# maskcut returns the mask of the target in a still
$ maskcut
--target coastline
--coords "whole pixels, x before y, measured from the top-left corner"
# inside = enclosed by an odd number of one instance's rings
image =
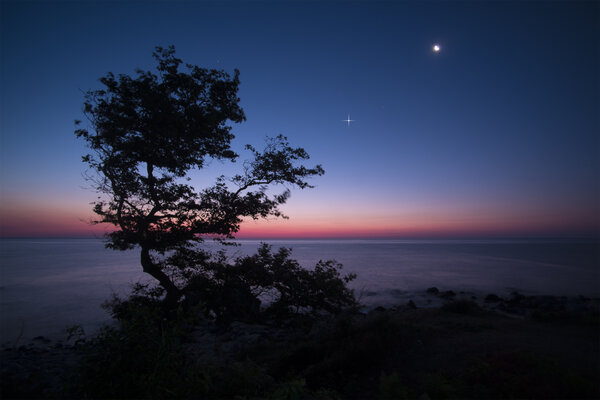
[[[440,305],[439,299],[423,294],[427,288],[434,285],[444,290],[463,291],[475,296],[480,300],[490,293],[507,298],[513,290],[526,295],[543,295],[600,297],[600,270],[597,263],[599,251],[598,242],[583,242],[536,240],[503,240],[486,241],[476,240],[281,240],[269,241],[275,247],[292,247],[292,257],[308,269],[321,259],[334,259],[343,264],[345,273],[358,273],[358,278],[350,284],[367,307],[388,307],[413,300],[419,308]],[[0,309],[1,321],[0,344],[14,343],[19,336],[28,341],[40,335],[62,338],[65,327],[80,323],[90,332],[109,320],[109,316],[99,307],[113,292],[126,294],[131,283],[150,279],[141,270],[138,251],[116,252],[104,248],[102,239],[2,239],[0,243],[3,279],[0,289]],[[242,246],[231,249],[231,256],[253,254],[261,240],[240,240]],[[215,249],[217,245],[207,240],[205,245]]]
[[[233,322],[227,327],[219,327],[207,320],[193,327],[187,336],[184,346],[186,354],[197,363],[209,365],[229,365],[247,357],[269,364],[272,360],[267,354],[296,348],[298,343],[315,346],[334,335],[337,346],[346,342],[337,330],[341,326],[355,326],[346,333],[365,346],[379,346],[372,342],[380,334],[391,352],[398,352],[398,360],[383,352],[378,356],[389,360],[376,368],[365,365],[363,373],[370,379],[392,368],[385,363],[392,363],[394,372],[405,382],[434,373],[443,376],[459,376],[474,363],[490,357],[498,362],[505,357],[531,357],[535,360],[551,360],[566,371],[581,375],[586,382],[593,382],[600,374],[600,343],[596,340],[600,331],[600,298],[553,296],[527,296],[514,292],[510,298],[502,298],[494,294],[475,298],[468,292],[454,292],[431,287],[420,298],[431,300],[426,307],[420,307],[412,299],[405,303],[387,307],[380,306],[364,309],[355,314],[321,319],[307,328]],[[7,384],[33,394],[48,396],[58,393],[83,358],[79,342],[86,339],[76,336],[71,342],[55,341],[42,336],[27,344],[16,347],[2,347],[2,380],[5,391]],[[306,380],[319,382],[320,377],[308,374]],[[423,390],[409,385],[407,390]],[[340,357],[350,350],[342,348]],[[332,373],[325,369],[324,374]]]
[[[360,312],[367,313],[379,307],[388,309],[412,303],[418,308],[439,308],[449,301],[473,301],[484,310],[501,314],[514,318],[521,318],[529,314],[537,307],[574,312],[584,311],[591,307],[600,307],[600,297],[582,296],[540,295],[508,289],[502,292],[491,292],[483,290],[458,290],[454,288],[443,288],[431,287],[426,289],[410,291],[392,289],[380,292],[368,291],[357,291],[356,295],[363,306]],[[85,333],[92,336],[105,325],[111,325],[113,321],[108,313],[98,305],[97,310],[92,314],[87,314],[80,320],[72,319],[72,323],[63,325],[54,323],[51,330],[42,328],[24,330],[22,326],[28,326],[30,321],[18,321],[21,325],[16,325],[12,335],[2,335],[1,348],[16,347],[35,343],[35,338],[41,337],[54,343],[64,343],[67,336],[67,330],[74,326],[81,326]],[[485,300],[490,296],[496,300]]]

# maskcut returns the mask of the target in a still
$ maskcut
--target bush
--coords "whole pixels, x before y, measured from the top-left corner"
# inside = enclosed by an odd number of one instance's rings
[[[264,367],[248,358],[225,362],[217,361],[203,364],[184,351],[184,343],[197,315],[197,310],[187,309],[181,306],[175,311],[168,308],[158,299],[142,296],[153,291],[143,286],[137,286],[134,294],[125,300],[115,297],[106,305],[118,319],[118,323],[113,327],[105,326],[92,340],[79,341],[77,345],[82,354],[81,363],[62,393],[60,398],[130,398],[165,399],[171,398],[228,399],[312,399],[333,400],[338,398],[335,392],[327,389],[313,390],[306,387],[303,380],[292,377],[275,380]],[[76,337],[78,328],[73,328],[73,333]]]
[[[312,271],[303,269],[298,262],[289,258],[291,250],[283,248],[274,254],[266,243],[253,255],[236,259],[233,263],[228,262],[223,251],[211,258],[204,252],[191,249],[176,254],[177,260],[171,258],[172,274],[183,288],[184,298],[175,309],[164,301],[165,291],[162,287],[136,284],[127,300],[115,296],[103,305],[117,321],[116,325],[104,327],[97,336],[90,340],[78,340],[78,345],[83,353],[81,365],[66,394],[70,397],[92,398],[230,398],[237,396],[252,398],[335,398],[335,392],[313,392],[292,377],[276,381],[259,366],[247,360],[229,365],[208,366],[199,364],[185,353],[184,348],[188,333],[203,319],[202,315],[211,315],[220,323],[236,321],[254,322],[265,319],[283,320],[297,316],[314,317],[324,314],[335,314],[357,305],[353,292],[346,286],[356,275],[341,275],[341,265],[333,261],[319,262]]]
[[[106,305],[118,319],[117,326],[104,326],[97,336],[80,345],[83,355],[79,370],[70,388],[70,397],[93,398],[158,398],[187,397],[190,393],[206,391],[207,380],[200,370],[191,368],[182,351],[182,344],[188,329],[193,323],[194,313],[185,313],[181,307],[177,310],[171,310],[174,314],[167,318],[165,309],[159,301],[149,297],[143,297],[142,292],[148,293],[143,286],[137,286],[135,295],[126,300],[121,300],[116,297]],[[152,303],[157,301],[160,306]]]
[[[336,314],[345,309],[356,308],[358,304],[352,291],[346,285],[355,278],[356,274],[341,275],[342,265],[334,261],[319,261],[313,270],[303,269],[296,260],[290,259],[291,249],[281,248],[274,254],[269,245],[263,244],[255,255],[238,258],[234,263],[227,263],[224,253],[219,253],[215,260],[204,260],[186,277],[187,283],[184,290],[187,303],[202,302],[205,306],[207,312],[214,315],[221,323],[236,320],[251,322],[267,318],[283,319],[298,315],[316,316],[322,313]]]
[[[463,371],[461,379],[464,383],[465,392],[461,393],[461,397],[468,398],[490,398],[494,397],[511,398],[524,398],[535,399],[598,398],[600,389],[594,379],[587,379],[581,372],[550,357],[522,351],[483,357],[473,360],[469,368]]]
[[[397,400],[410,399],[408,391],[400,378],[397,373],[393,372],[392,374],[388,375],[382,373],[379,380],[379,400]]]

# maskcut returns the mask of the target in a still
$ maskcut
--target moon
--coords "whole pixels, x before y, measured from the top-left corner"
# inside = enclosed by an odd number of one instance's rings
[[[441,46],[440,45],[436,43],[437,44],[434,44],[432,48],[435,53],[437,53],[441,50]]]

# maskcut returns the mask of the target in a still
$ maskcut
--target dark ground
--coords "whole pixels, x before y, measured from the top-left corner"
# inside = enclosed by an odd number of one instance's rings
[[[365,314],[346,314],[302,327],[279,327],[234,323],[227,328],[219,328],[208,321],[195,327],[188,336],[184,351],[198,364],[224,365],[250,361],[276,382],[295,381],[306,390],[296,396],[270,394],[267,398],[336,398],[363,399],[422,398],[600,398],[600,320],[593,299],[521,298],[517,301],[489,301],[488,307],[497,311],[484,310],[475,303],[464,300],[450,301],[442,307],[422,309],[404,306],[387,309],[379,308]],[[2,350],[2,398],[27,398],[62,397],[81,357],[77,346],[47,343],[40,339],[31,344]],[[587,304],[587,307],[564,307],[568,304]],[[201,395],[195,398],[226,398]],[[240,398],[265,398],[246,396]]]

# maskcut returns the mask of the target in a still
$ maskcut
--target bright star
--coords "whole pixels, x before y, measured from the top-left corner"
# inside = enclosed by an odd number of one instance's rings
[[[440,51],[441,50],[441,46],[438,44],[434,44],[433,47],[433,51],[436,53]]]
[[[356,120],[351,120],[349,114],[348,115],[346,120],[342,120],[342,122],[347,122],[349,128],[350,125],[350,122],[354,122]]]

